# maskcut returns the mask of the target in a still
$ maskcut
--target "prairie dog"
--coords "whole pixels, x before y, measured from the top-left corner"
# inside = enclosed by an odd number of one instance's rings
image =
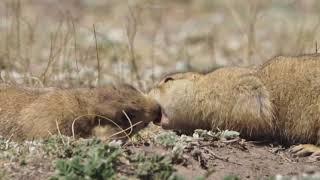
[[[246,138],[255,139],[274,139],[285,144],[305,143],[320,144],[320,56],[316,54],[293,57],[287,57],[281,56],[273,58],[266,63],[256,68],[249,68],[231,67],[221,68],[205,75],[190,72],[171,75],[166,77],[148,93],[159,102],[163,109],[163,116],[160,122],[156,122],[166,129],[174,129],[190,131],[198,128],[207,129],[230,129],[238,131]]]
[[[8,138],[12,136],[13,139],[20,140],[38,138],[46,138],[53,134],[61,134],[69,136],[73,135],[72,130],[72,124],[74,124],[74,132],[76,136],[84,138],[94,136],[103,139],[108,137],[116,133],[133,125],[134,125],[132,134],[147,126],[149,122],[153,121],[161,117],[161,109],[157,102],[148,96],[141,93],[131,86],[126,84],[110,85],[110,86],[88,89],[90,88],[66,89],[53,89],[45,90],[12,86],[1,86],[0,91],[0,135]],[[120,133],[117,137],[125,137],[125,133]],[[129,128],[126,132],[130,132]]]
[[[196,129],[214,129],[218,128],[223,129],[232,129],[240,131],[243,136],[250,137],[263,137],[268,134],[273,133],[272,127],[273,115],[273,110],[271,102],[269,101],[270,95],[262,83],[260,79],[254,76],[255,71],[247,68],[230,67],[228,68],[222,68],[205,75],[194,73],[181,73],[169,76],[165,78],[153,89],[148,93],[152,96],[159,102],[163,109],[163,117],[160,122],[163,129],[175,129],[190,132]]]
[[[270,99],[273,103],[275,115],[274,128],[280,138],[291,144],[300,143],[308,143],[320,145],[320,54],[312,54],[310,55],[306,55],[291,57],[280,56],[268,61],[260,67],[257,75],[262,81],[267,88],[271,95]]]

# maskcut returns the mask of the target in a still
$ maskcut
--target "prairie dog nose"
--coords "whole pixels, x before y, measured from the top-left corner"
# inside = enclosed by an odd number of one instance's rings
[[[162,109],[160,105],[158,105],[156,109],[156,117],[153,121],[154,124],[160,124],[161,123],[162,115]]]

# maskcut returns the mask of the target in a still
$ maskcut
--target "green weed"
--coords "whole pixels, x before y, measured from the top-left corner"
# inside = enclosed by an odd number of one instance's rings
[[[121,149],[113,147],[100,143],[94,145],[89,148],[83,148],[81,151],[78,147],[78,151],[74,154],[77,154],[70,159],[71,160],[65,159],[61,159],[56,162],[56,176],[52,177],[53,180],[63,179],[115,179],[116,171],[116,165],[119,163],[118,160],[122,153],[123,153]]]

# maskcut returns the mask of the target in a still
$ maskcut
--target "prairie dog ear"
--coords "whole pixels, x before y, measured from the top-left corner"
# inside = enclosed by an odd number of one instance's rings
[[[166,76],[163,80],[163,83],[167,83],[169,81],[173,81],[175,79],[173,77],[169,76],[167,78]]]
[[[274,112],[272,103],[270,99],[270,96],[268,91],[261,81],[256,77],[252,76],[248,76],[240,80],[240,81],[235,88],[236,89],[235,96],[235,103],[232,109],[231,116],[233,120],[234,124],[231,126],[237,127],[237,129],[241,131],[247,136],[251,136],[253,135],[258,136],[262,136],[269,132],[265,131],[271,131],[274,116]]]
[[[160,82],[160,84],[166,83],[170,81],[184,79],[190,80],[194,80],[201,76],[202,74],[195,72],[182,72],[184,73],[179,73],[169,74],[164,77]]]
[[[175,79],[173,76],[169,75],[167,76],[166,76],[158,83],[161,84],[165,84],[171,81],[174,81]]]

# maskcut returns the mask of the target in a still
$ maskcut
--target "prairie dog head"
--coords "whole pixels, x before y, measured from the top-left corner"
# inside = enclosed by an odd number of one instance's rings
[[[150,96],[156,99],[161,106],[162,110],[162,118],[157,121],[153,121],[155,124],[160,125],[165,129],[173,129],[177,128],[182,129],[188,129],[193,127],[192,123],[194,119],[194,112],[190,103],[193,103],[195,92],[195,88],[197,82],[203,75],[199,73],[193,72],[188,72],[184,73],[179,73],[165,76],[149,93]]]
[[[117,84],[119,85],[103,88],[98,88],[96,91],[98,95],[98,102],[94,106],[94,114],[98,115],[94,119],[94,127],[92,130],[92,135],[97,137],[101,139],[112,138],[110,139],[119,138],[126,138],[127,135],[131,135],[144,128],[151,122],[161,118],[161,107],[154,99],[149,97],[131,86],[126,84]]]
[[[183,73],[165,77],[157,86],[151,90],[149,94],[157,100],[163,109],[163,113],[161,121],[155,123],[160,125],[165,129],[171,129],[180,130],[186,133],[191,132],[196,129],[230,129],[237,130],[245,136],[249,137],[253,135],[262,137],[270,132],[270,128],[272,123],[273,113],[272,104],[270,100],[270,96],[268,91],[260,79],[254,76],[251,69],[239,68],[223,68],[208,74],[204,75],[196,73]]]

